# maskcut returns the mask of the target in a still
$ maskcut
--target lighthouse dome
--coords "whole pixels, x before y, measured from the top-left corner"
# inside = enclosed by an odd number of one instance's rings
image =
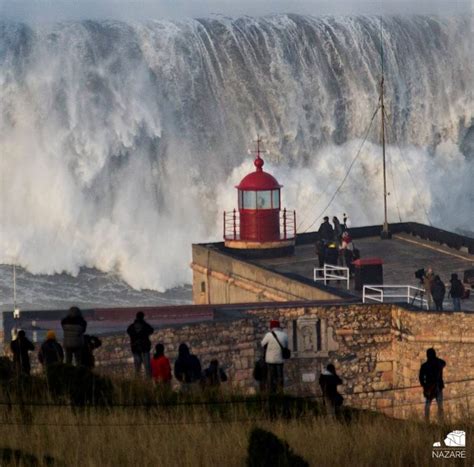
[[[253,163],[256,167],[256,171],[249,174],[244,177],[236,188],[242,191],[252,191],[271,190],[278,189],[282,187],[278,182],[272,175],[267,172],[264,172],[262,166],[263,168],[264,163],[263,159],[258,156]]]

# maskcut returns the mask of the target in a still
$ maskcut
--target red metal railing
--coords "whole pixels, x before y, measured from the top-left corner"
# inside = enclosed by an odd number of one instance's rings
[[[279,212],[280,230],[280,240],[290,240],[296,238],[296,211],[292,210],[288,210],[285,208]],[[223,235],[225,240],[240,240],[240,217],[239,212],[235,209],[232,211],[223,212]]]

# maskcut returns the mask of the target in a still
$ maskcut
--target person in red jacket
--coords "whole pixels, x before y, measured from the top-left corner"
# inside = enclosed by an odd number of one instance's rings
[[[159,384],[169,386],[171,381],[172,376],[171,372],[171,368],[169,360],[164,354],[164,348],[163,344],[159,343],[155,347],[155,352],[151,363],[152,377],[155,382]]]

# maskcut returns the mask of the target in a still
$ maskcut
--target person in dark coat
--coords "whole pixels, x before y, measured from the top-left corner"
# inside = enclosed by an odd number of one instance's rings
[[[17,335],[16,339],[11,342],[10,347],[13,354],[13,360],[16,371],[18,375],[23,374],[30,375],[31,365],[30,367],[29,351],[34,351],[34,345],[26,336],[25,331],[20,330]]]
[[[83,317],[79,308],[75,306],[71,307],[67,316],[61,321],[64,337],[63,342],[66,358],[66,363],[71,364],[74,357],[75,365],[77,366],[81,364],[81,356],[84,343],[84,337],[83,337],[87,327],[87,323]]]
[[[446,291],[446,288],[439,275],[436,275],[433,281],[431,290],[431,294],[435,303],[436,311],[443,311],[443,303]]]
[[[337,374],[335,368],[333,364],[328,364],[325,370],[321,374],[319,380],[319,384],[321,388],[323,395],[327,412],[334,415],[339,409],[343,402],[343,397],[338,393],[337,386],[342,384],[342,380]]]
[[[343,229],[339,220],[335,215],[332,220],[334,227],[334,240],[339,243],[341,242],[342,232],[343,234]]]
[[[150,337],[154,331],[153,327],[144,320],[144,313],[140,311],[137,312],[135,321],[127,328],[127,333],[130,337],[131,349],[133,356],[136,375],[139,375],[141,370],[141,366],[144,366],[146,376],[150,378],[152,377],[150,356],[151,344]]]
[[[319,239],[326,243],[331,242],[334,240],[334,231],[330,223],[329,222],[329,217],[325,216],[323,219],[323,222],[320,227],[318,231],[319,235]]]
[[[91,370],[95,367],[95,363],[94,350],[98,348],[102,345],[102,341],[98,337],[85,334],[84,337],[84,345],[82,350],[81,361],[82,365]]]
[[[174,374],[176,378],[180,383],[183,391],[188,391],[197,383],[201,381],[202,375],[201,364],[198,358],[194,355],[190,353],[189,348],[185,343],[181,343],[178,350],[178,356],[174,366]]]
[[[56,363],[62,363],[64,359],[64,354],[62,346],[57,342],[55,333],[53,330],[49,330],[46,335],[46,341],[42,344],[38,354],[38,359],[42,366],[46,370],[49,365]]]
[[[461,299],[464,294],[464,287],[462,283],[459,279],[457,274],[453,273],[450,280],[451,286],[449,293],[449,296],[452,298],[454,311],[461,311]]]
[[[219,387],[222,382],[227,382],[227,376],[223,368],[220,367],[217,359],[213,359],[210,363],[209,367],[204,370],[204,382],[205,386],[212,387]]]
[[[422,387],[425,400],[425,420],[429,422],[430,414],[430,408],[432,400],[436,400],[438,408],[438,417],[441,422],[443,418],[443,390],[444,386],[443,375],[443,370],[446,365],[446,362],[436,356],[435,349],[429,348],[426,353],[427,355],[427,361],[421,365],[419,373],[419,380]]]

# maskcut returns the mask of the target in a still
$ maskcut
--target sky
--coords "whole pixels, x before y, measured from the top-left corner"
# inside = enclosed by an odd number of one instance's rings
[[[105,19],[177,19],[191,17],[208,17],[214,15],[223,15],[233,17],[246,15],[255,16],[290,13],[317,15],[330,14],[343,15],[366,14],[438,14],[443,15],[473,13],[474,0],[277,0],[94,0],[0,0],[0,19],[43,20]]]

